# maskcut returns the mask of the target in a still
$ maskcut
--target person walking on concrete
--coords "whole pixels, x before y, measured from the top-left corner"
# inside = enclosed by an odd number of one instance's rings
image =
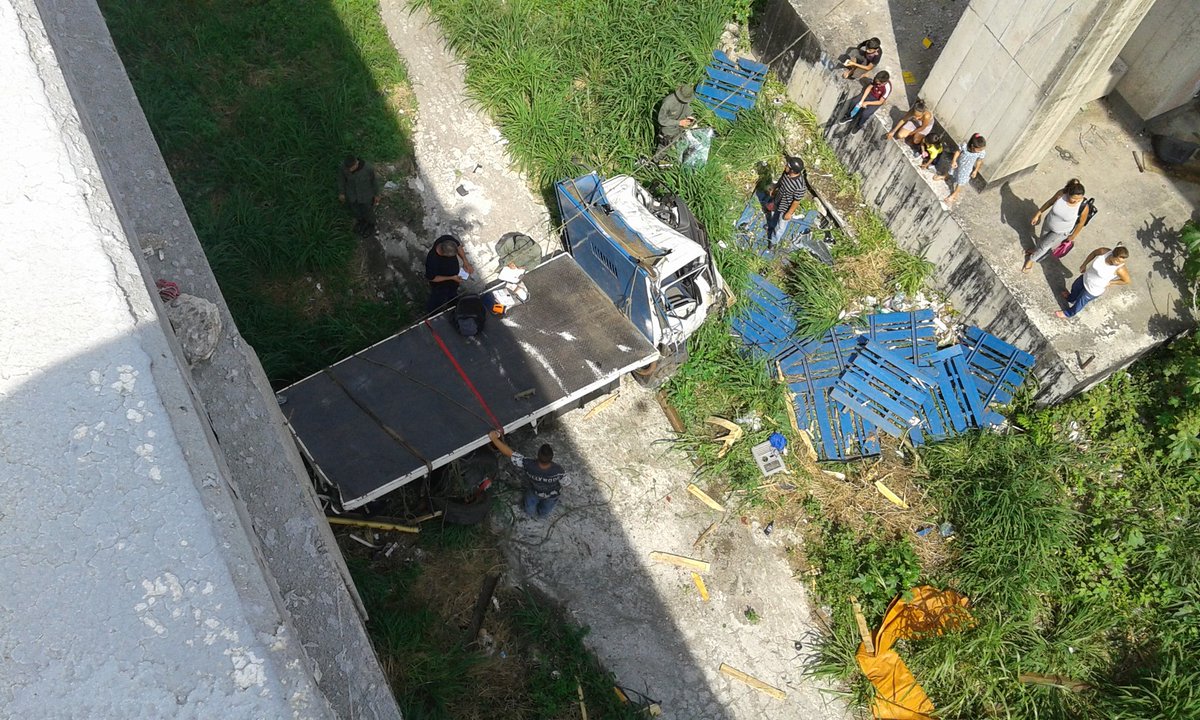
[[[953,204],[964,186],[977,176],[982,167],[986,152],[986,140],[981,134],[974,134],[967,142],[961,145],[955,152],[951,162],[950,175],[952,189],[945,202],[949,204]],[[936,175],[935,180],[945,179],[948,175]]]
[[[798,209],[800,203],[808,194],[808,188],[804,176],[804,163],[800,157],[786,156],[784,171],[772,189],[771,198],[766,205],[768,247],[772,246],[783,238],[789,223]]]
[[[1023,271],[1027,272],[1032,269],[1034,263],[1042,261],[1057,247],[1066,242],[1073,244],[1090,217],[1091,209],[1085,201],[1085,188],[1078,178],[1072,178],[1066,185],[1040,207],[1031,219],[1031,225],[1036,226],[1042,220],[1042,231],[1036,246],[1027,253]]]
[[[920,148],[927,134],[933,129],[934,121],[932,112],[928,110],[924,100],[918,99],[914,104],[895,124],[891,131],[887,133],[886,138],[905,140],[913,147]]]
[[[694,85],[684,84],[679,86],[661,102],[656,118],[658,144],[660,149],[673,145],[682,135],[686,129],[693,127],[695,123],[695,118],[691,113],[691,103],[694,98]]]
[[[447,234],[439,237],[427,255],[425,266],[425,275],[430,284],[430,295],[426,304],[426,314],[430,313],[454,301],[458,294],[462,282],[469,277],[475,270],[466,258],[461,242],[452,235]]]
[[[343,161],[338,174],[338,202],[348,205],[355,219],[354,232],[366,238],[375,232],[375,224],[374,209],[380,199],[378,179],[372,166],[356,156],[349,156]]]
[[[861,70],[864,76],[878,65],[882,57],[881,41],[877,36],[861,42],[856,48],[857,58],[852,57],[845,60],[843,65],[846,69],[842,78],[851,79],[856,71]]]
[[[1064,311],[1056,311],[1055,316],[1059,318],[1068,319],[1078,314],[1086,305],[1100,296],[1112,285],[1127,285],[1132,282],[1125,266],[1128,256],[1128,249],[1119,245],[1112,249],[1101,247],[1089,254],[1080,268],[1081,275],[1075,280],[1070,290],[1061,293],[1067,302],[1068,308]]]
[[[490,431],[489,438],[494,447],[503,455],[510,459],[513,465],[523,470],[525,478],[525,488],[523,498],[523,509],[530,518],[545,519],[551,514],[557,503],[563,486],[569,483],[564,469],[553,461],[554,453],[552,446],[545,444],[541,445],[537,453],[536,459],[528,458],[515,451],[502,440],[500,431]]]
[[[849,110],[842,123],[852,122],[851,132],[858,132],[885,103],[892,91],[889,72],[881,71],[874,76],[871,83],[863,91],[859,99]]]

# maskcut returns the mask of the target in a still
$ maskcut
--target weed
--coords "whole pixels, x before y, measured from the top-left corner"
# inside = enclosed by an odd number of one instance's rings
[[[749,606],[743,611],[743,615],[748,622],[752,625],[756,625],[760,622],[761,618],[760,616],[754,608]]]

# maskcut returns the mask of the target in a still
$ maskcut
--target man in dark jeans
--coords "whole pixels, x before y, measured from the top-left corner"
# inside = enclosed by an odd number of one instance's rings
[[[767,205],[767,237],[769,246],[773,246],[783,238],[789,223],[798,209],[800,201],[808,195],[808,189],[803,174],[805,165],[800,157],[786,156],[784,171],[774,187],[770,200]]]
[[[551,514],[557,503],[562,487],[568,482],[564,468],[553,462],[554,452],[550,444],[544,444],[539,448],[536,459],[527,458],[510,448],[500,437],[500,431],[491,431],[489,435],[490,440],[499,452],[510,459],[513,465],[523,470],[525,475],[525,490],[523,500],[523,506],[526,513],[530,518],[545,519]]]
[[[372,166],[356,156],[348,156],[339,168],[338,179],[339,201],[348,205],[355,218],[354,232],[366,237],[374,233],[375,229],[374,207],[379,203],[379,187],[377,178]]]
[[[457,297],[461,283],[475,271],[466,258],[461,242],[455,236],[446,234],[439,237],[427,255],[425,267],[425,275],[430,284],[431,291],[426,306],[427,314],[451,302]]]

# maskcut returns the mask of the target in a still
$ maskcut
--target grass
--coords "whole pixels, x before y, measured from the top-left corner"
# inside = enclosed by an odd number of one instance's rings
[[[350,152],[407,171],[413,164],[410,129],[399,120],[397,100],[406,86],[405,72],[379,20],[376,0],[270,0],[252,3],[223,0],[201,3],[163,3],[150,0],[103,0],[100,5],[144,110],[225,297],[242,333],[258,352],[272,381],[285,384],[396,330],[409,315],[405,304],[363,278],[361,247],[352,235],[345,211],[336,203],[335,172],[340,159]]]

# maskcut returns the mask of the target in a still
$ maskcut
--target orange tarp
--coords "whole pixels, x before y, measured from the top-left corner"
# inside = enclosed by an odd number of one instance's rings
[[[952,590],[941,590],[928,586],[920,586],[911,591],[912,599],[907,601],[900,597],[895,598],[890,605],[879,628],[873,635],[875,654],[870,654],[861,642],[856,655],[858,665],[874,686],[876,694],[872,707],[874,716],[883,720],[932,720],[934,711],[933,704],[892,646],[900,639],[940,634],[947,630],[954,630],[971,624],[972,619],[967,610],[967,598]]]

